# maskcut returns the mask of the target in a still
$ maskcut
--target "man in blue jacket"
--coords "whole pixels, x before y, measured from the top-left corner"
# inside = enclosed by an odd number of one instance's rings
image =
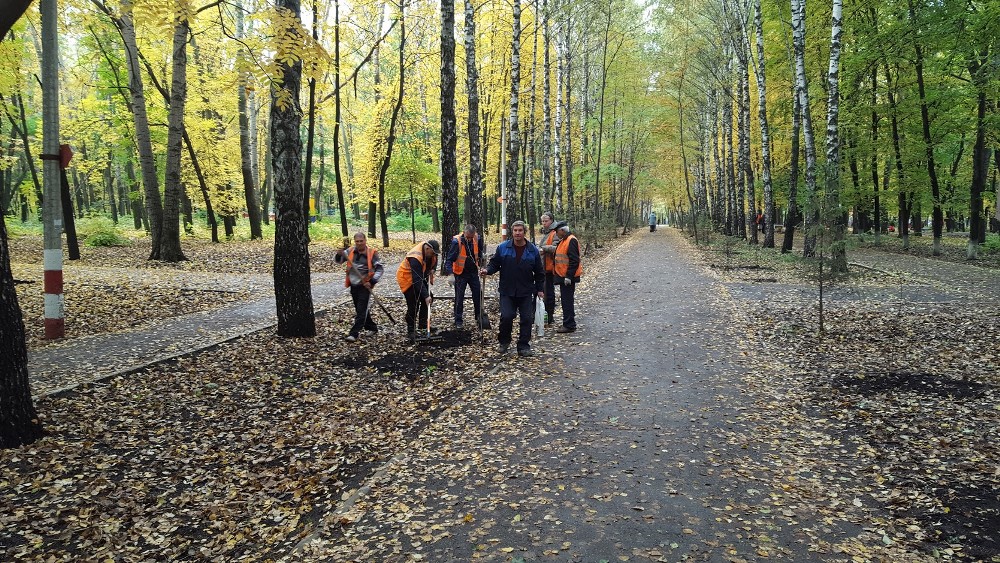
[[[530,340],[536,300],[540,302],[544,300],[544,271],[540,253],[537,247],[526,239],[526,227],[524,221],[516,221],[511,225],[512,239],[500,244],[485,268],[480,271],[484,275],[491,275],[499,271],[500,317],[498,339],[501,353],[507,353],[512,339],[513,321],[516,314],[520,317],[520,330],[517,342],[517,351],[520,356],[533,356]]]

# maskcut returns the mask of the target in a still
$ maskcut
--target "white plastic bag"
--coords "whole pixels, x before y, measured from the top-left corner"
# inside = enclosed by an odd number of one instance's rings
[[[536,335],[540,337],[545,335],[544,334],[545,310],[543,305],[536,301],[535,308],[535,317],[534,322],[536,330]]]

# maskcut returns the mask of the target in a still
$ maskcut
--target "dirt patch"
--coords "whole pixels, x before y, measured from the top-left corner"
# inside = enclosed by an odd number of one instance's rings
[[[944,397],[966,398],[979,396],[987,386],[980,382],[965,380],[958,380],[928,373],[896,372],[869,372],[835,377],[832,384],[835,389],[846,390],[864,396],[881,393],[908,392],[937,395]]]

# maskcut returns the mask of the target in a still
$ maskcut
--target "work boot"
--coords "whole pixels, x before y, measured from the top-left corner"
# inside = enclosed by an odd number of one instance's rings
[[[524,348],[517,351],[518,355],[522,357],[531,357],[534,355],[533,351],[529,348]]]
[[[416,333],[414,332],[408,332],[406,338],[407,343],[413,344],[416,340]]]
[[[561,326],[556,329],[557,334],[558,333],[571,333],[576,331],[575,326],[574,328],[570,328],[565,326]]]
[[[348,334],[345,338],[346,341],[350,342],[354,342],[358,339],[357,335],[353,334]]]
[[[499,352],[502,354],[507,354],[509,351],[510,345],[509,343],[507,344],[500,344],[499,348]]]
[[[462,320],[459,320],[455,322],[455,328],[458,330],[463,330],[464,328],[464,324]]]

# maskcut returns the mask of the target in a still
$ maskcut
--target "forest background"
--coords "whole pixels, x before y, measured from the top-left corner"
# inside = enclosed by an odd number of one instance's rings
[[[213,237],[260,237],[276,211],[268,126],[272,93],[280,98],[281,61],[302,62],[301,127],[304,212],[316,222],[366,224],[370,235],[385,234],[388,217],[419,211],[427,230],[455,232],[459,221],[500,226],[499,196],[506,196],[512,217],[536,223],[541,210],[553,210],[596,240],[620,226],[640,222],[653,207],[679,215],[695,210],[700,221],[734,235],[757,239],[752,226],[759,211],[768,221],[763,244],[772,246],[771,224],[809,222],[825,201],[849,215],[853,232],[894,230],[903,238],[939,216],[943,231],[970,231],[970,242],[985,243],[987,230],[997,231],[997,193],[998,7],[997,2],[813,2],[660,2],[643,4],[625,0],[592,3],[541,0],[533,3],[470,2],[451,33],[442,34],[442,13],[454,8],[433,2],[305,3],[299,15],[263,2],[61,2],[59,10],[61,139],[76,152],[67,170],[74,211],[79,218],[99,216],[149,232],[154,196],[175,192],[179,205],[165,211],[190,234],[207,224]],[[0,137],[0,204],[15,233],[30,230],[43,198],[40,165],[42,115],[40,25],[33,9],[0,42]],[[813,123],[827,123],[827,154],[818,156]],[[183,151],[169,159],[169,127],[180,127]],[[144,156],[136,113],[145,113],[151,154]],[[455,171],[441,157],[448,138],[453,138]],[[182,96],[183,112],[171,111],[171,100]],[[441,113],[450,97],[456,118]]]

